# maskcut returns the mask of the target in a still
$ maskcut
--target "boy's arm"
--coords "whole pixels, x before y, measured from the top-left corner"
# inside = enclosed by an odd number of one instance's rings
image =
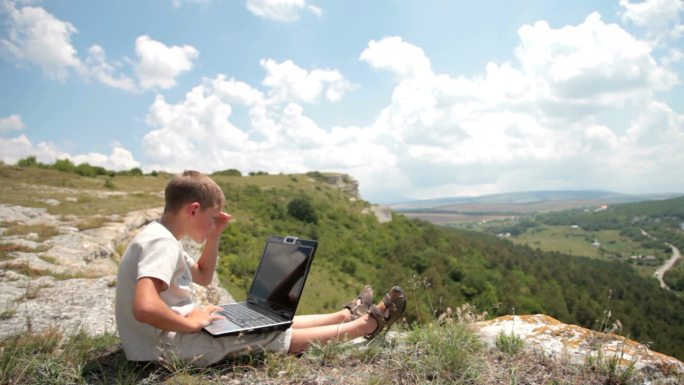
[[[220,212],[215,221],[215,226],[213,231],[207,235],[205,245],[201,256],[198,260],[192,267],[192,274],[193,282],[205,286],[209,285],[212,281],[218,257],[218,249],[221,235],[227,224],[232,218],[230,215],[224,212]]]
[[[138,280],[136,284],[135,295],[133,303],[133,313],[136,320],[147,324],[161,330],[181,332],[195,332],[200,331],[203,327],[208,325],[214,320],[224,318],[212,313],[223,309],[217,306],[208,306],[204,308],[194,308],[188,315],[184,317],[171,310],[163,301],[160,296],[164,284],[160,279],[149,277],[143,277]]]

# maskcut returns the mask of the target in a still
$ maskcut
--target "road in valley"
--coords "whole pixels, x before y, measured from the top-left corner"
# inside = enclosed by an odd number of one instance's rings
[[[669,288],[662,279],[664,275],[668,270],[672,268],[675,263],[681,256],[680,251],[674,246],[670,244],[666,244],[671,247],[673,255],[667,262],[657,269],[654,275],[659,281],[662,288],[669,290]]]

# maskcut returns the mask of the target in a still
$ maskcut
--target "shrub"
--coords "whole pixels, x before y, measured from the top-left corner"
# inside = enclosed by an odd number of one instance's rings
[[[21,159],[17,162],[17,166],[22,167],[37,167],[38,163],[36,157],[37,156],[28,156],[28,157]]]
[[[287,206],[289,214],[293,217],[301,221],[314,224],[318,222],[317,214],[315,209],[308,199],[299,197],[301,198],[294,198]]]
[[[242,174],[239,170],[235,169],[228,169],[226,170],[216,171],[211,174],[214,175],[232,176],[236,176],[240,177],[243,175]]]

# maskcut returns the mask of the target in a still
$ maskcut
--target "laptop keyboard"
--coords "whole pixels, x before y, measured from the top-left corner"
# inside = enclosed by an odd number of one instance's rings
[[[245,306],[239,305],[233,306],[224,306],[224,310],[219,312],[219,313],[227,319],[236,324],[245,327],[255,327],[273,323],[274,320]]]

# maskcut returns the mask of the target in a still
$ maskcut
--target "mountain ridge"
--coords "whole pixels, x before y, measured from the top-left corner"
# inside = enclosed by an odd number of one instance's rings
[[[536,203],[559,201],[600,201],[606,204],[627,203],[651,200],[665,199],[684,195],[684,193],[659,193],[637,194],[628,194],[604,190],[532,190],[515,192],[464,197],[447,197],[430,199],[405,201],[387,204],[390,208],[398,212],[420,210],[453,210],[453,206],[473,204],[502,204],[525,205]]]

